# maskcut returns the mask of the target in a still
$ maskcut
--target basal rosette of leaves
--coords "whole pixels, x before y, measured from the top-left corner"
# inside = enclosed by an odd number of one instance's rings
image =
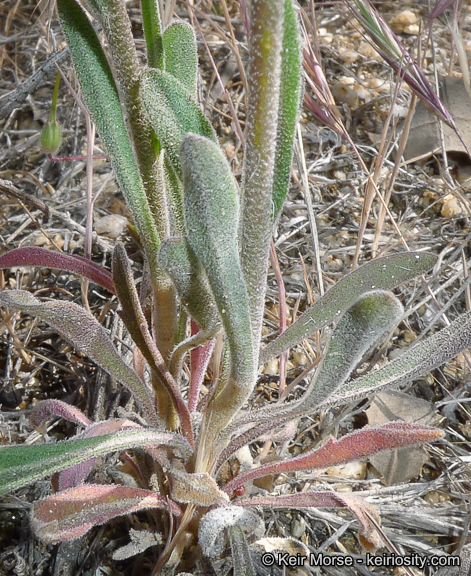
[[[0,267],[43,266],[63,269],[84,276],[117,296],[122,308],[121,317],[138,350],[134,367],[127,364],[117,352],[108,333],[91,313],[74,303],[41,300],[23,289],[0,292],[0,305],[8,312],[30,314],[53,328],[130,392],[142,419],[120,418],[94,423],[76,408],[58,400],[45,400],[35,406],[30,420],[40,431],[51,417],[60,417],[81,427],[75,436],[63,442],[0,447],[0,491],[1,495],[57,473],[60,491],[34,503],[30,518],[35,535],[47,542],[72,540],[116,517],[146,510],[167,533],[131,535],[135,554],[155,545],[159,556],[151,574],[178,574],[191,560],[195,544],[207,558],[216,558],[230,548],[236,574],[255,574],[250,551],[252,539],[263,536],[263,523],[255,507],[348,507],[358,519],[362,533],[379,547],[376,512],[360,497],[317,491],[281,496],[251,497],[252,480],[272,474],[317,469],[366,457],[384,450],[441,439],[441,430],[402,422],[362,429],[297,456],[244,471],[229,479],[223,473],[224,465],[240,449],[330,405],[342,403],[412,379],[449,360],[471,345],[471,312],[438,333],[416,345],[379,370],[352,380],[355,369],[401,320],[405,311],[392,289],[432,270],[437,258],[430,253],[403,252],[374,260],[345,276],[280,335],[261,350],[261,335],[272,230],[287,193],[295,131],[303,95],[302,50],[297,11],[293,0],[253,0],[250,4],[248,92],[243,176],[240,190],[210,121],[201,110],[196,97],[198,70],[196,37],[190,25],[177,21],[163,28],[157,0],[141,0],[148,66],[140,66],[123,0],[91,0],[88,7],[107,40],[103,45],[83,6],[76,0],[58,0],[59,14],[83,97],[105,146],[120,187],[131,210],[150,273],[149,293],[139,294],[124,247],[116,244],[111,273],[83,258],[24,247],[0,256]],[[301,398],[248,411],[260,364],[286,351],[328,325],[333,329],[324,355]],[[99,457],[117,451],[128,464],[136,486],[87,484],[87,479]],[[209,363],[216,376],[203,394],[203,380]],[[177,328],[186,318],[191,328],[182,334]],[[189,377],[182,369],[187,359]]]

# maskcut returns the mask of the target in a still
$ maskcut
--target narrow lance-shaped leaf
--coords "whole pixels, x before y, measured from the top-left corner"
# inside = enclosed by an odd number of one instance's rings
[[[411,381],[452,359],[461,352],[471,347],[471,312],[467,312],[459,317],[450,325],[424,340],[419,342],[380,369],[347,383],[341,388],[335,396],[324,402],[322,406],[344,403],[398,384]]]
[[[85,485],[79,487],[75,487],[38,501],[33,505],[31,517],[32,528],[36,536],[42,540],[51,543],[74,540],[82,536],[96,525],[100,525],[114,518],[148,509],[165,509],[178,517],[181,513],[179,507],[171,501],[151,491],[131,487],[111,485]]]
[[[319,403],[328,398],[346,381],[366,353],[379,343],[382,337],[395,327],[401,319],[403,314],[403,308],[400,302],[391,292],[377,291],[364,296],[355,304],[345,312],[334,330],[325,355],[315,374],[312,384],[300,401],[298,409],[307,414],[318,407]]]
[[[380,525],[380,519],[375,509],[360,497],[329,491],[310,491],[286,495],[272,496],[263,496],[239,501],[238,505],[244,507],[257,506],[275,508],[294,508],[347,507],[354,513],[361,525],[363,536],[370,541],[376,541],[378,548],[382,543],[377,537],[376,526]]]
[[[172,279],[175,285],[182,304],[201,329],[212,328],[220,324],[219,317],[215,301],[201,265],[189,244],[186,238],[171,237],[164,240],[159,251],[159,263]]]
[[[209,139],[193,134],[188,134],[184,140],[181,150],[184,189],[185,213],[189,244],[202,265],[213,293],[229,344],[231,357],[231,378],[224,391],[215,399],[214,412],[219,414],[218,418],[221,425],[225,425],[246,400],[253,388],[255,381],[255,371],[247,292],[240,264],[238,245],[238,232],[239,210],[237,189],[231,170],[220,148]]]
[[[278,130],[277,134],[273,183],[273,210],[275,218],[282,207],[288,190],[295,134],[297,121],[300,114],[303,90],[301,38],[295,8],[292,0],[284,0],[284,16],[281,66],[280,85]]]
[[[196,37],[193,27],[186,22],[181,21],[170,24],[163,33],[163,47],[164,51],[165,65],[160,64],[158,67],[165,70],[177,79],[192,96],[196,101],[197,91],[198,63],[198,57]]]
[[[101,286],[113,294],[115,291],[113,281],[110,272],[101,266],[81,256],[56,252],[42,248],[34,247],[25,247],[12,250],[0,256],[0,269],[15,267],[30,266],[37,266],[64,270],[84,277]]]
[[[38,429],[42,428],[45,422],[53,416],[64,418],[70,422],[84,426],[89,426],[93,422],[78,409],[62,401],[54,399],[40,401],[34,405],[33,410],[30,417],[30,421],[33,426]]]
[[[159,432],[154,430],[126,430],[111,435],[65,441],[53,444],[39,445],[24,445],[0,447],[0,495],[4,494],[87,460],[108,454],[113,452],[150,446],[169,446],[183,452],[186,457],[191,451],[189,444],[179,435]]]
[[[249,297],[254,358],[257,363],[265,300],[266,284],[273,219],[273,177],[277,132],[277,122],[279,107],[280,76],[284,10],[284,0],[271,0],[271,2],[250,2],[249,62],[247,78],[249,90],[246,120],[246,140],[243,169],[241,225],[241,263]]]
[[[181,144],[186,134],[191,132],[205,136],[216,142],[216,138],[214,130],[199,108],[192,96],[178,80],[168,72],[157,70],[148,70],[142,76],[140,87],[140,95],[152,126],[172,164],[178,176],[181,176],[181,168],[179,154]]]
[[[239,526],[233,526],[228,528],[228,534],[230,543],[233,566],[233,576],[256,576],[256,572],[253,565],[247,540],[243,532]]]
[[[122,308],[122,314],[123,320],[133,339],[148,362],[155,375],[161,389],[157,390],[159,412],[167,424],[171,420],[176,412],[180,420],[183,432],[188,441],[193,442],[192,428],[188,409],[176,384],[169,372],[159,351],[150,333],[145,316],[140,303],[129,262],[123,245],[118,242],[113,253],[113,275],[117,292]]]
[[[157,274],[156,263],[156,253],[159,243],[159,237],[147,201],[144,188],[128,135],[117,90],[110,67],[95,31],[85,14],[75,0],[58,0],[59,14],[66,38],[72,54],[74,65],[82,91],[82,95],[107,149],[119,184],[133,215],[152,270]]]
[[[307,391],[299,400],[286,404],[275,409],[271,406],[252,412],[245,417],[259,424],[265,421],[273,421],[280,425],[292,419],[317,412],[321,403],[331,397],[334,392],[341,387],[357,366],[365,354],[379,342],[383,336],[396,326],[403,316],[403,306],[392,293],[384,291],[374,291],[363,296],[351,307],[345,312],[334,329],[323,360],[318,367]]]
[[[371,428],[366,428],[345,436],[339,440],[331,439],[323,446],[291,459],[266,464],[241,474],[229,482],[224,489],[229,494],[247,482],[267,475],[325,468],[361,459],[384,450],[424,443],[436,440],[443,436],[443,431],[423,425],[401,422],[393,422],[382,426]]]
[[[262,350],[260,357],[260,364],[265,363],[273,357],[302,341],[327,324],[338,320],[343,312],[351,306],[364,294],[373,290],[391,290],[402,283],[415,277],[431,269],[436,261],[436,256],[426,253],[407,252],[373,260],[344,277],[310,308],[305,312],[284,332]]]
[[[142,426],[129,420],[123,419],[110,419],[94,423],[87,427],[79,437],[84,439],[92,437],[109,435],[125,429],[142,429]],[[84,483],[95,464],[96,458],[82,462],[64,470],[59,473],[59,489],[62,490],[78,486]]]
[[[158,425],[158,420],[150,392],[134,371],[122,359],[114,347],[106,331],[88,311],[73,303],[60,301],[48,302],[41,302],[28,292],[20,290],[4,291],[0,293],[0,305],[19,311],[25,312],[43,320],[49,324],[68,340],[81,352],[85,354],[100,367],[130,390],[151,425]]]
[[[164,57],[162,34],[162,28],[159,3],[159,0],[141,0],[141,7],[145,41],[147,50],[147,59],[149,67],[155,68],[159,67],[164,68],[165,64],[163,61]]]

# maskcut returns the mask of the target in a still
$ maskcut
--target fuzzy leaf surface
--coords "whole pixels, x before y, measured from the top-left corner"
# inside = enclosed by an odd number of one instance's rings
[[[250,550],[245,536],[242,530],[239,526],[233,526],[228,529],[228,534],[230,543],[233,565],[233,576],[256,576],[256,572],[250,556]]]
[[[58,0],[58,9],[61,22],[71,53],[84,100],[100,135],[105,145],[122,192],[131,211],[147,254],[151,270],[155,271],[156,253],[159,243],[159,238],[146,197],[145,191],[124,120],[122,109],[113,75],[95,30],[80,6],[75,0]]]
[[[145,448],[149,446],[169,446],[181,451],[186,455],[191,451],[189,445],[182,437],[175,434],[158,432],[154,430],[126,430],[111,435],[65,441],[53,444],[39,445],[25,445],[0,447],[0,495],[4,494],[87,460],[113,452],[136,448]]]
[[[130,265],[123,245],[118,242],[113,253],[113,275],[117,292],[122,308],[122,314],[123,320],[129,332],[153,371],[159,384],[165,392],[167,398],[167,402],[172,404],[177,410],[185,437],[191,441],[192,437],[192,429],[188,409],[175,382],[171,376],[155,343],[150,333],[145,316],[140,303]]]
[[[301,107],[303,89],[302,70],[302,58],[301,41],[298,20],[292,0],[285,0],[284,7],[283,38],[282,42],[280,88],[279,101],[278,124],[275,157],[273,183],[273,206],[274,218],[282,208],[288,190],[296,126]]]
[[[110,435],[124,429],[143,429],[141,426],[129,420],[121,419],[110,419],[104,421],[93,423],[79,436],[84,439],[92,437]],[[94,466],[96,459],[92,459],[82,462],[64,470],[59,473],[59,489],[63,490],[81,485],[83,484]]]
[[[371,373],[346,383],[335,396],[322,405],[344,403],[356,399],[373,391],[377,392],[385,388],[410,381],[428,372],[454,358],[461,352],[471,347],[471,311],[458,317],[453,323],[425,339],[419,342],[383,367]]]
[[[20,290],[13,290],[0,292],[0,305],[30,314],[48,323],[75,346],[78,350],[85,354],[100,367],[130,390],[151,424],[157,426],[158,422],[150,392],[131,367],[124,362],[114,347],[106,331],[90,313],[74,303],[60,301],[48,302],[41,302],[28,292]]]
[[[211,125],[201,111],[193,97],[173,75],[165,71],[159,70],[147,70],[142,77],[140,87],[140,94],[150,122],[155,132],[178,175],[181,176],[181,167],[179,153],[181,144],[186,134],[190,132],[202,135],[216,142],[216,135]]]
[[[41,401],[34,405],[30,418],[30,422],[34,428],[38,429],[42,428],[45,422],[53,416],[64,418],[70,422],[84,426],[89,426],[92,422],[85,414],[76,408],[62,401],[54,399],[49,399]]]
[[[246,535],[254,535],[259,538],[265,533],[265,526],[263,520],[255,511],[246,509],[239,506],[226,506],[228,507],[216,508],[206,513],[201,519],[198,531],[198,540],[204,555],[213,558],[218,556],[223,553],[226,545],[225,533],[230,527],[239,526]]]
[[[284,332],[262,350],[260,356],[260,364],[264,364],[273,357],[302,341],[327,324],[338,320],[343,312],[350,307],[364,294],[373,290],[391,290],[402,283],[430,270],[436,262],[436,256],[426,253],[406,252],[374,260],[360,267],[343,278],[310,308],[305,312]]]
[[[201,265],[189,244],[186,238],[177,238],[172,237],[164,239],[159,250],[159,263],[171,277],[177,289],[181,302],[200,328],[207,329],[220,324],[217,308],[207,279]]]
[[[324,400],[329,398],[346,380],[357,366],[364,355],[378,343],[383,336],[396,326],[403,316],[403,307],[399,300],[390,292],[382,291],[377,291],[364,296],[345,312],[333,331],[326,353],[317,371],[312,385],[300,401],[300,409],[305,409],[305,413],[309,413]]]
[[[165,30],[163,36],[163,44],[165,56],[165,65],[158,68],[164,69],[178,80],[179,80],[185,89],[196,99],[198,67],[198,58],[196,37],[193,27],[186,22],[180,21],[170,24]]]
[[[36,536],[42,540],[51,543],[75,540],[83,535],[96,525],[100,525],[116,517],[148,509],[157,508],[169,510],[174,515],[178,516],[182,513],[177,505],[151,491],[123,486],[111,485],[86,485],[69,489],[34,503],[31,517],[32,527]]]
[[[183,172],[185,214],[189,244],[201,263],[214,296],[229,344],[231,359],[231,378],[230,387],[219,398],[217,408],[220,422],[224,424],[226,417],[230,419],[246,400],[255,382],[255,373],[250,314],[247,291],[239,259],[238,238],[239,210],[237,187],[230,168],[219,146],[207,138],[194,134],[187,134],[181,148],[181,157]]]
[[[364,458],[381,451],[389,449],[434,441],[444,436],[442,431],[432,427],[402,422],[393,422],[382,426],[363,429],[345,436],[339,440],[331,439],[323,446],[291,459],[266,464],[241,474],[229,482],[224,489],[229,494],[248,481],[268,475],[324,468]]]
[[[39,266],[45,268],[51,268],[63,270],[82,276],[101,286],[112,293],[116,292],[110,272],[101,266],[81,256],[67,254],[36,247],[26,247],[12,250],[0,256],[0,269],[15,267],[30,266]]]

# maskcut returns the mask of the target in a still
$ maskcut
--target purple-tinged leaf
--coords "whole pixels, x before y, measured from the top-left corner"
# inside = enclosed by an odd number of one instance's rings
[[[26,291],[20,290],[13,290],[0,292],[0,305],[19,311],[28,313],[47,322],[63,336],[71,342],[80,351],[85,354],[100,367],[130,390],[146,417],[150,425],[158,426],[159,422],[151,394],[147,387],[139,378],[132,368],[125,363],[115,349],[106,331],[88,311],[73,303],[60,301],[42,302]]]
[[[436,0],[436,2],[430,14],[429,19],[429,21],[430,25],[433,21],[433,20],[439,17],[444,13],[447,8],[457,1],[458,0]]]
[[[188,397],[188,407],[190,412],[193,412],[197,410],[199,395],[204,379],[215,345],[215,339],[212,339],[199,346],[190,351],[190,362],[191,370]],[[192,334],[196,334],[199,330],[196,324],[192,319]]]
[[[36,502],[33,506],[31,518],[32,526],[35,535],[42,540],[51,543],[74,540],[82,536],[96,525],[100,525],[111,519],[143,510],[154,509],[165,509],[178,517],[181,513],[180,508],[173,502],[150,491],[130,487],[110,485],[85,485],[64,491]]]
[[[443,432],[435,428],[422,425],[403,422],[393,422],[382,426],[364,429],[345,436],[339,440],[331,439],[324,445],[292,459],[269,463],[241,474],[229,482],[223,489],[230,495],[240,486],[247,482],[267,475],[325,468],[364,458],[384,450],[424,443],[436,440],[443,436]]]
[[[93,422],[80,411],[80,410],[62,401],[53,399],[48,400],[40,401],[34,406],[30,417],[30,421],[33,427],[37,429],[41,429],[46,421],[52,417],[55,416],[65,419],[73,423],[84,426],[89,426]]]
[[[189,443],[181,436],[173,433],[167,433],[146,429],[141,430],[123,430],[112,435],[78,439],[43,445],[21,445],[0,447],[0,495],[7,493],[84,461],[114,452],[138,448],[151,452],[153,447],[165,446],[175,450],[186,458],[192,453]]]
[[[97,459],[93,458],[75,465],[59,473],[59,487],[60,491],[70,488],[82,485],[91,471]],[[81,434],[76,438],[88,438],[113,434],[121,430],[128,429],[143,429],[141,426],[129,420],[117,419],[110,419],[110,420],[99,422],[92,424]]]
[[[311,491],[286,495],[262,497],[257,497],[240,501],[237,504],[243,507],[257,506],[275,508],[291,508],[347,507],[354,513],[361,525],[362,529],[362,535],[375,545],[375,547],[379,547],[381,540],[375,526],[380,525],[380,519],[375,509],[361,498],[345,494],[328,491]]]
[[[37,266],[58,269],[68,271],[84,277],[101,286],[113,294],[115,293],[115,289],[112,277],[109,271],[97,264],[87,259],[80,256],[61,253],[41,248],[33,247],[25,247],[12,250],[0,256],[0,269],[15,267],[32,266]]]
[[[165,400],[167,410],[176,410],[180,419],[181,427],[184,435],[190,443],[194,442],[189,412],[181,394],[173,378],[169,372],[161,354],[156,345],[150,333],[145,316],[140,303],[129,262],[123,245],[118,242],[113,253],[113,276],[115,283],[118,297],[122,307],[122,318],[129,332],[153,371],[163,393],[159,400]]]

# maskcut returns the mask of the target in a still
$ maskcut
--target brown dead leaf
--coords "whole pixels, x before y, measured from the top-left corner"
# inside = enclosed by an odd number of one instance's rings
[[[422,103],[418,102],[412,121],[409,137],[404,153],[404,158],[408,160],[419,157],[430,155],[436,150],[440,150],[440,137],[438,119]],[[466,90],[462,79],[453,77],[443,77],[439,79],[440,91],[440,97],[452,116],[466,146],[471,150],[471,105],[470,98]],[[444,140],[446,152],[467,152],[454,130],[443,123]]]
[[[426,401],[409,395],[399,391],[387,391],[377,395],[370,407],[366,412],[370,426],[375,426],[398,420],[433,426],[437,424],[440,419],[432,404]],[[379,453],[374,455],[369,458],[370,463],[381,473],[385,484],[390,485],[407,481],[419,475],[422,467],[428,458],[425,449],[420,446],[412,446]]]

